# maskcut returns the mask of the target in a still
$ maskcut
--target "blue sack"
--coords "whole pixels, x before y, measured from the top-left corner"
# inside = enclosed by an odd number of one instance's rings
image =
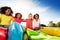
[[[8,33],[8,40],[23,40],[23,35],[24,31],[23,26],[16,22],[14,22],[9,26]]]

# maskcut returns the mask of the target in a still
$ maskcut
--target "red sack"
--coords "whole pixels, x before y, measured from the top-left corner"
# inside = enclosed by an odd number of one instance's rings
[[[0,40],[6,40],[7,34],[7,28],[0,27]]]

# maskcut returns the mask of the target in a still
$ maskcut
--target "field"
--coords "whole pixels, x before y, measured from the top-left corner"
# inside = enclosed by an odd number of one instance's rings
[[[60,36],[60,28],[54,27],[46,27],[42,28],[39,30],[47,34],[54,36]]]

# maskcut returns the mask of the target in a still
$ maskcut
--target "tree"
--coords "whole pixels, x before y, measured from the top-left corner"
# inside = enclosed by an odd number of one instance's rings
[[[41,27],[46,27],[46,25],[44,24],[40,24]]]
[[[56,26],[59,27],[60,27],[60,22],[57,22]]]
[[[48,27],[56,27],[56,25],[57,24],[53,23],[53,21],[50,21],[48,25]]]

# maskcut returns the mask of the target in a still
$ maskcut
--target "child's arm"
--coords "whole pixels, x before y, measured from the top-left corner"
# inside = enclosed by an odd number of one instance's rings
[[[14,22],[14,17],[12,15],[11,23]]]
[[[26,19],[22,19],[22,22],[26,22]]]

